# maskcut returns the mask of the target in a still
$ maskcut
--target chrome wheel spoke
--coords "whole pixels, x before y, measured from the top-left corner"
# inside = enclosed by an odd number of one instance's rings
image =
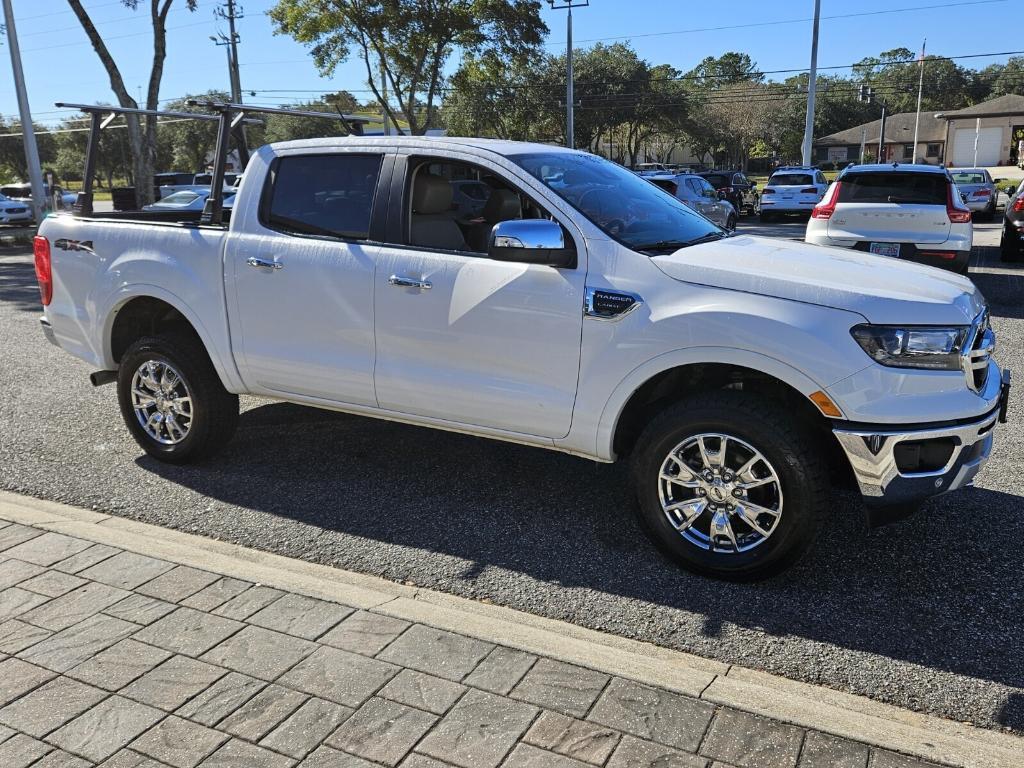
[[[131,383],[131,403],[138,423],[150,438],[164,445],[173,445],[181,442],[187,437],[192,425],[192,403],[191,394],[185,381],[172,365],[163,361],[151,360],[143,363],[137,368]]]
[[[747,505],[741,504],[736,507],[736,514],[752,529],[763,537],[767,538],[770,534],[770,530],[762,527],[758,521],[758,514],[752,507],[756,507],[756,505]]]
[[[703,513],[707,506],[707,502],[702,499],[693,499],[686,502],[681,502],[673,505],[671,510],[667,509],[665,510],[669,517],[670,522],[677,531],[681,532],[690,528],[694,523]]]
[[[708,449],[706,441],[707,435],[702,435],[697,438],[697,444],[703,463],[706,468],[720,468],[724,466],[726,447],[728,438],[723,435],[716,435],[711,437],[718,437],[720,441],[718,450],[713,452]]]
[[[756,478],[750,481],[739,482],[735,485],[745,490],[748,490],[777,482],[777,479],[773,476],[769,476],[764,478]]]
[[[710,533],[709,536],[712,549],[716,549],[719,541],[723,538],[731,544],[733,551],[738,551],[739,547],[736,537],[727,513],[720,511],[715,513],[711,521]]]

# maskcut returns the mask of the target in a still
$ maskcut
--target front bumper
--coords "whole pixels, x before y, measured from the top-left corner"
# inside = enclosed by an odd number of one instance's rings
[[[870,506],[886,506],[913,503],[970,485],[992,453],[996,422],[1005,422],[1010,384],[1009,371],[1003,371],[999,406],[988,414],[970,422],[943,427],[908,429],[893,427],[858,429],[837,428],[833,431],[849,462],[865,502]],[[954,446],[944,465],[930,471],[902,471],[898,465],[897,446],[901,443],[925,444],[929,441],[943,441]]]

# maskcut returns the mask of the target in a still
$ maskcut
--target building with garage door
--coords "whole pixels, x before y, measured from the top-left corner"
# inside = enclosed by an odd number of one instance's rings
[[[945,164],[956,167],[986,167],[1019,164],[1019,144],[1024,138],[1024,95],[1005,95],[964,109],[942,113],[936,116],[946,121],[945,143],[949,148]]]
[[[886,119],[885,140],[881,160],[891,162],[910,163],[915,162],[940,165],[945,161],[946,122],[932,113],[921,112],[916,151],[914,146],[915,112],[889,114]],[[861,148],[863,143],[866,158],[874,161],[878,154],[881,124],[879,119],[814,140],[813,146],[814,163],[822,168],[831,165],[840,167],[861,161]]]

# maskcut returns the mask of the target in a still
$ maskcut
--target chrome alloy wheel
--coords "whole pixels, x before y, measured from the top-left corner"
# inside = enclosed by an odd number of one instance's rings
[[[778,474],[762,453],[743,440],[724,434],[705,433],[689,437],[674,448],[665,459],[659,473],[659,498],[665,517],[682,537],[697,547],[717,553],[740,553],[748,551],[765,542],[777,529],[783,510],[783,493]]]
[[[180,374],[169,363],[159,360],[150,360],[141,364],[133,376],[131,388],[132,407],[139,423],[151,438],[164,445],[178,444],[188,436],[193,421],[191,393]]]

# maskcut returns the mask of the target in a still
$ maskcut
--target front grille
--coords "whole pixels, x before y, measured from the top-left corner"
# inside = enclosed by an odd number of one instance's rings
[[[989,313],[986,308],[975,320],[971,327],[962,358],[962,366],[969,386],[974,392],[982,391],[987,381],[989,362],[995,347],[995,335],[991,329]]]
[[[10,208],[5,211],[9,214],[19,214],[24,213],[28,210],[25,208]]]

